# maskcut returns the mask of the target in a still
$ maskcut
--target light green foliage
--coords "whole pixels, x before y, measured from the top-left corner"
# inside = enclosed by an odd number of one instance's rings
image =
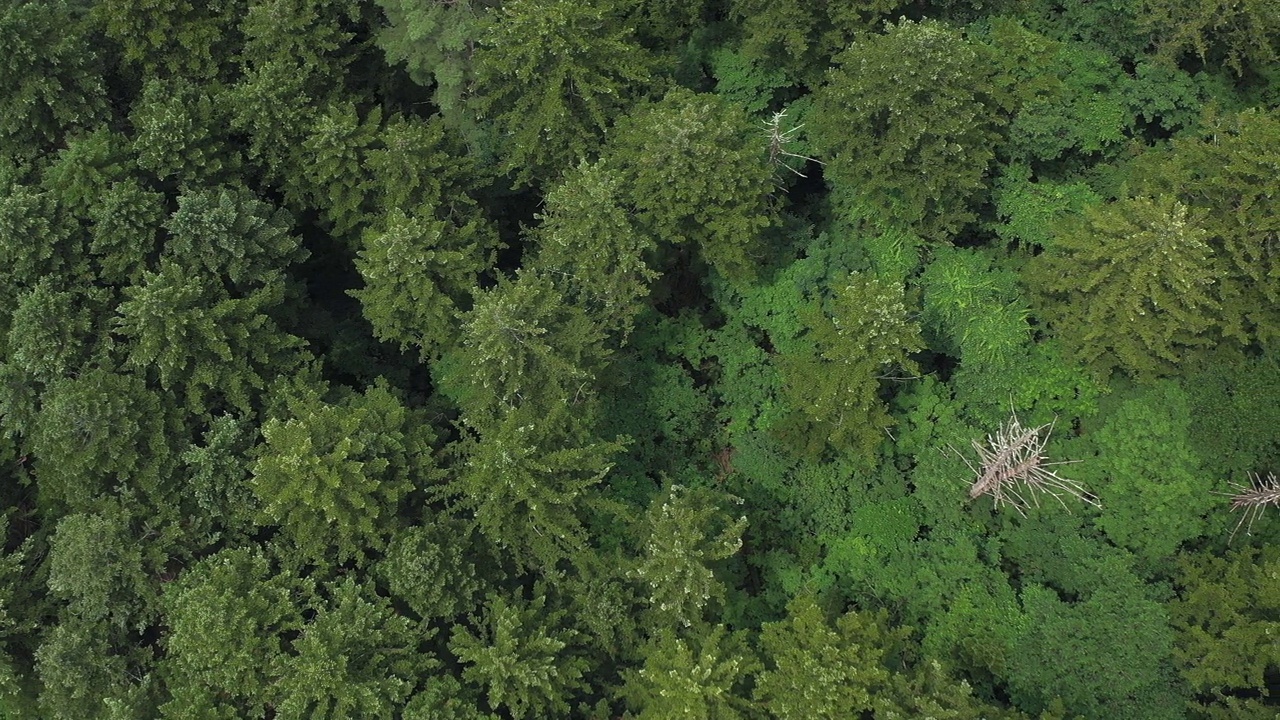
[[[876,709],[886,698],[879,698],[891,674],[882,664],[886,653],[903,640],[905,633],[884,631],[884,618],[851,612],[840,617],[833,629],[822,610],[811,596],[802,596],[792,600],[786,620],[764,624],[761,634],[761,647],[770,667],[756,679],[755,700],[767,708],[770,716],[779,720],[838,720]]]
[[[674,243],[692,241],[698,244],[705,259],[723,275],[737,279],[753,277],[760,252],[757,236],[772,223],[766,202],[771,186],[771,171],[766,160],[767,141],[741,110],[715,94],[696,94],[683,88],[670,91],[660,102],[638,108],[612,131],[604,154],[622,174],[624,187],[645,229],[658,240]]]
[[[908,317],[902,287],[867,274],[855,273],[838,282],[827,312],[810,311],[805,318],[812,344],[805,354],[781,357],[780,364],[790,405],[810,420],[818,433],[834,446],[869,455],[881,441],[881,435],[892,423],[879,396],[882,378],[908,376],[918,370],[908,354],[923,349],[918,326]]]
[[[238,154],[224,136],[225,109],[206,88],[183,79],[166,80],[152,79],[146,82],[130,116],[134,129],[133,148],[139,166],[162,179],[171,178],[184,183],[196,184],[214,181],[234,173],[240,161]]]
[[[1280,228],[1280,209],[1273,200],[1280,191],[1280,174],[1274,170],[1280,162],[1280,112],[1249,110],[1233,116],[1207,115],[1200,133],[1174,142],[1172,153],[1148,153],[1149,164],[1141,165],[1132,184],[1143,190],[1173,195],[1202,214],[1198,221],[1221,269],[1216,296],[1221,299],[1222,333],[1245,344],[1254,339],[1273,344],[1280,338],[1280,265],[1275,244]]]
[[[620,691],[637,720],[739,720],[747,717],[751,707],[742,691],[745,678],[759,668],[759,662],[738,636],[730,633],[723,625],[716,625],[693,637],[684,637],[671,632],[662,632],[647,646],[643,668],[625,672],[626,685]]]
[[[588,311],[599,324],[625,338],[634,326],[634,318],[643,308],[650,291],[650,283],[659,275],[645,262],[656,246],[654,237],[639,227],[626,203],[628,190],[624,175],[602,161],[595,164],[581,164],[547,195],[545,213],[539,216],[541,223],[537,231],[538,251],[534,264],[563,291],[567,299]]]
[[[1022,602],[1026,615],[1025,628],[1010,654],[1007,677],[1011,699],[1020,707],[1032,713],[1048,709],[1052,699],[1060,697],[1069,712],[1089,717],[1104,716],[1118,720],[1172,720],[1182,717],[1185,691],[1173,672],[1172,659],[1174,639],[1165,608],[1142,595],[1142,588],[1134,583],[1119,583],[1099,588],[1085,601],[1074,605],[1063,602],[1051,590],[1035,585],[1022,590]]]
[[[496,287],[477,294],[473,309],[464,316],[459,345],[452,353],[441,379],[445,392],[459,404],[469,425],[481,428],[513,407],[530,407],[540,415],[556,409],[588,403],[594,395],[594,382],[608,355],[602,330],[580,307],[567,303],[561,291],[542,272],[522,270],[514,281],[501,276]]]
[[[306,589],[298,581],[275,573],[263,553],[252,549],[225,550],[188,568],[176,582],[166,586],[163,601],[168,632],[165,641],[166,653],[159,666],[173,697],[161,708],[164,718],[265,718],[270,699],[267,689],[284,662],[285,644],[283,635],[303,629],[301,594]]]
[[[1210,343],[1205,333],[1216,326],[1219,304],[1213,286],[1221,275],[1201,213],[1166,195],[1155,199],[1140,197],[1087,208],[1083,221],[1066,226],[1049,251],[1038,257],[1024,280],[1041,301],[1041,314],[1052,322],[1055,334],[1083,360],[1104,368],[1118,367],[1141,377],[1172,372],[1187,348]]]
[[[439,664],[415,650],[420,638],[418,628],[404,618],[395,614],[387,600],[360,587],[351,577],[328,588],[330,597],[292,644],[293,653],[281,664],[279,678],[272,688],[274,716],[280,720],[344,720],[348,718],[391,720],[416,685],[418,677],[434,669]]]
[[[1212,494],[1216,484],[1201,471],[1201,461],[1192,449],[1189,434],[1191,411],[1187,394],[1178,386],[1166,381],[1124,402],[1108,418],[1093,438],[1100,454],[1070,471],[1100,497],[1103,507],[1096,524],[1118,545],[1128,548],[1144,559],[1154,560],[1173,555],[1181,543],[1198,537],[1204,533],[1204,515],[1219,501]]]
[[[716,80],[715,92],[753,116],[760,114],[770,106],[777,91],[789,85],[786,74],[772,65],[765,65],[760,61],[746,56],[739,50],[727,47],[721,47],[712,52],[710,58],[711,72]]]
[[[630,29],[620,23],[612,6],[598,0],[514,0],[488,15],[474,58],[476,75],[474,107],[479,117],[492,122],[506,166],[520,183],[549,181],[596,150],[610,121],[639,91],[639,85],[650,81],[654,61],[632,39]]]
[[[640,581],[653,618],[649,624],[653,628],[688,627],[702,621],[705,608],[712,600],[723,602],[726,589],[710,565],[733,556],[742,546],[742,535],[748,525],[746,516],[735,517],[721,505],[726,501],[742,503],[738,498],[725,497],[706,488],[687,488],[673,484],[666,492],[651,501],[645,520],[647,530],[640,561],[628,574]]]
[[[570,709],[564,699],[566,692],[582,686],[582,676],[587,667],[586,660],[573,652],[577,631],[562,627],[566,615],[562,610],[546,609],[546,595],[539,594],[532,601],[513,603],[499,595],[487,602],[483,620],[477,620],[478,633],[459,625],[454,626],[450,647],[459,660],[467,665],[463,672],[464,678],[485,688],[488,705],[493,709],[505,708],[513,718],[562,716]]]
[[[1031,167],[1024,165],[1012,165],[1004,169],[1000,177],[995,180],[993,199],[1002,222],[995,227],[996,233],[1008,243],[1017,243],[1022,249],[1045,248],[1052,246],[1056,228],[1061,227],[1073,216],[1082,213],[1085,207],[1101,203],[1103,199],[1083,181],[1061,182],[1043,178],[1031,182]]]
[[[43,396],[39,413],[28,436],[37,461],[37,476],[42,494],[74,511],[87,510],[100,493],[122,486],[153,490],[169,460],[162,406],[158,397],[147,389],[139,378],[98,368],[81,370],[77,376],[53,381]]]
[[[1280,58],[1280,6],[1273,0],[1246,0],[1242,2],[1228,2],[1224,0],[1141,0],[1137,14],[1143,29],[1151,33],[1160,54],[1167,61],[1177,61],[1184,55],[1193,53],[1208,64],[1225,66],[1238,76],[1264,67]]]
[[[1219,558],[1200,553],[1179,558],[1178,597],[1168,606],[1172,622],[1178,633],[1174,652],[1179,671],[1198,697],[1213,703],[1189,703],[1195,717],[1218,719],[1268,717],[1275,712],[1269,707],[1270,692],[1266,676],[1280,667],[1280,649],[1275,636],[1280,633],[1280,623],[1276,620],[1280,605],[1280,556],[1274,547],[1234,550]],[[1256,691],[1263,697],[1249,697]]]
[[[364,548],[380,548],[389,529],[394,526],[398,501],[417,484],[431,481],[435,472],[429,454],[430,430],[414,412],[408,411],[383,384],[377,384],[360,395],[350,395],[335,403],[327,402],[312,391],[285,399],[288,411],[284,418],[272,418],[262,425],[263,442],[253,469],[252,487],[263,503],[262,518],[281,527],[307,557],[319,559],[336,550],[337,557],[343,560],[360,556]]]
[[[81,10],[62,0],[47,1],[7,0],[0,8],[0,156],[31,158],[42,148],[57,142],[65,133],[80,127],[90,127],[105,116],[106,100],[98,54],[89,42]]]
[[[396,534],[375,569],[376,574],[386,582],[394,598],[403,602],[422,619],[454,618],[470,607],[481,589],[473,554],[473,531],[461,521],[437,518],[428,525],[408,528]]]
[[[172,261],[164,260],[158,272],[146,272],[141,284],[126,288],[114,322],[118,332],[129,340],[127,366],[155,372],[160,386],[164,390],[184,389],[189,409],[198,412],[216,402],[209,397],[214,393],[244,412],[250,409],[252,396],[264,389],[267,369],[289,365],[302,341],[282,331],[264,312],[281,302],[283,289],[278,284],[237,297],[229,297],[222,282],[202,272],[193,273]]]
[[[974,217],[969,204],[980,192],[1002,119],[994,97],[995,89],[981,51],[955,30],[933,20],[919,23],[904,20],[881,35],[865,36],[836,57],[823,86],[816,93],[809,134],[827,164],[825,176],[836,189],[844,188],[894,224],[906,225],[928,239],[943,238],[955,232]]]
[[[998,372],[1009,367],[1030,338],[1030,328],[1027,322],[1028,311],[1016,288],[1016,275],[996,265],[989,256],[974,250],[938,247],[919,281],[923,294],[923,319],[925,326],[942,340],[940,349],[956,354],[965,366],[979,366],[987,372]]]
[[[583,516],[594,501],[593,487],[601,483],[611,468],[614,455],[622,451],[622,441],[599,441],[584,437],[571,408],[542,409],[524,405],[507,411],[503,417],[476,428],[479,436],[467,435],[460,449],[467,461],[456,478],[440,492],[473,513],[479,529],[492,544],[510,554],[522,567],[537,567],[552,575],[561,561],[581,562],[589,547]]]
[[[414,82],[425,88],[434,86],[432,100],[450,124],[457,126],[467,121],[463,108],[475,82],[473,56],[486,16],[496,4],[493,0],[460,0],[453,2],[422,2],[418,0],[376,0],[387,20],[377,37],[377,44],[386,54],[387,60],[394,64],[403,64]]]
[[[488,265],[485,228],[474,221],[461,228],[429,216],[409,215],[394,209],[378,227],[365,230],[356,265],[366,285],[349,293],[361,302],[362,311],[373,327],[375,336],[384,341],[398,343],[401,348],[416,347],[423,358],[435,356],[456,342],[458,330],[458,306],[475,283],[476,278]]]
[[[179,196],[177,210],[164,225],[172,237],[165,243],[165,256],[197,274],[221,275],[229,279],[231,287],[239,291],[271,284],[279,279],[282,268],[305,259],[309,253],[300,247],[299,239],[292,234],[292,222],[288,213],[260,200],[246,189],[222,187],[215,190],[193,190]]]

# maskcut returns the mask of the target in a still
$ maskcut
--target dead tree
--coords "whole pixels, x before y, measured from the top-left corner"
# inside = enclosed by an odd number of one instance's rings
[[[980,459],[976,467],[963,453],[949,447],[969,468],[976,477],[969,491],[970,500],[990,494],[997,509],[1008,504],[1024,517],[1029,506],[1039,506],[1040,495],[1049,495],[1069,510],[1063,496],[1070,496],[1088,504],[1101,507],[1098,499],[1077,482],[1058,475],[1054,467],[1079,461],[1049,461],[1042,451],[1053,430],[1053,423],[1030,429],[1022,427],[1015,413],[994,435],[988,435],[986,444],[974,440],[970,443]]]
[[[1243,510],[1243,514],[1230,535],[1232,541],[1242,525],[1246,525],[1246,534],[1251,535],[1252,524],[1264,513],[1267,506],[1280,506],[1280,481],[1274,473],[1269,473],[1265,479],[1258,473],[1248,473],[1249,484],[1232,483],[1235,493],[1230,495],[1232,500],[1231,510]]]

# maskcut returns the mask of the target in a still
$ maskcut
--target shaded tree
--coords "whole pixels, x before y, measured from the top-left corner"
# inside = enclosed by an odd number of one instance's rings
[[[981,49],[964,38],[958,31],[935,21],[912,22],[904,20],[881,35],[866,35],[837,56],[823,86],[815,92],[809,125],[814,146],[827,162],[826,175],[840,201],[855,206],[864,204],[891,223],[905,225],[930,238],[948,237],[974,218],[971,204],[984,188],[983,178],[993,157],[1003,113]]]

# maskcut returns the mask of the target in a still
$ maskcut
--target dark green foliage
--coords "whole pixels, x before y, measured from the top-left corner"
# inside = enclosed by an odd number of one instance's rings
[[[98,51],[91,45],[82,8],[62,0],[51,1],[7,0],[0,7],[0,88],[0,157],[33,158],[43,148],[51,147],[74,129],[92,127],[106,116],[107,106]]]
[[[172,237],[165,243],[165,255],[193,272],[225,276],[231,287],[240,292],[278,282],[282,268],[307,258],[308,252],[299,247],[299,241],[292,233],[292,224],[288,213],[261,201],[246,189],[224,188],[214,190],[198,190],[185,193],[178,197],[178,209],[164,225]]]
[[[1151,33],[1162,56],[1167,60],[1178,60],[1184,55],[1194,54],[1205,62],[1225,66],[1238,76],[1261,68],[1280,57],[1280,9],[1273,0],[1248,0],[1239,3],[1216,0],[1142,0],[1137,14],[1144,29]]]
[[[1280,585],[1277,572],[1280,561],[1273,547],[1232,550],[1223,557],[1191,554],[1179,559],[1178,598],[1169,604],[1172,624],[1178,631],[1174,653],[1181,676],[1204,701],[1189,704],[1193,717],[1221,719],[1264,717],[1272,712],[1268,706],[1271,694],[1266,676],[1280,669],[1280,653],[1273,636],[1280,631],[1275,618],[1280,605]]]
[[[336,720],[355,717],[390,720],[413,690],[419,677],[435,669],[439,664],[415,650],[421,629],[403,617],[396,615],[389,602],[348,578],[327,588],[328,600],[318,607],[302,633],[292,644],[292,653],[279,669],[280,675],[270,693],[275,697],[274,717],[283,719]]]
[[[473,92],[475,69],[473,59],[488,14],[496,4],[490,0],[461,0],[457,2],[422,2],[418,0],[376,0],[386,17],[386,24],[377,36],[377,42],[391,63],[403,63],[413,81],[424,88],[433,88],[432,100],[451,124],[464,127],[468,120],[464,110],[466,98]]]
[[[460,228],[446,222],[393,210],[380,227],[365,232],[363,246],[355,263],[366,286],[350,293],[361,302],[364,315],[373,326],[375,335],[383,341],[398,343],[401,348],[417,347],[423,357],[433,356],[454,344],[459,327],[457,307],[479,273],[487,267],[485,232],[476,222]]]
[[[623,185],[646,231],[659,240],[674,243],[692,241],[698,244],[707,263],[729,278],[749,278],[754,274],[760,252],[755,241],[771,222],[766,203],[771,171],[765,161],[767,141],[740,110],[714,95],[696,94],[682,88],[670,91],[661,101],[636,110],[612,132],[605,154],[621,173]]]
[[[1270,513],[1242,518],[1228,492],[1280,470],[1280,274],[1280,119],[1276,0],[859,0],[851,3],[766,0],[0,0],[0,718],[19,720],[385,720],[899,718],[1220,720],[1275,716],[1277,525]],[[1040,460],[1100,496],[1101,506],[1052,502],[1004,513],[973,493],[975,450],[1014,415],[1024,428],[1053,428]]]
[[[125,62],[137,67],[144,75],[166,77],[183,76],[198,80],[211,78],[226,61],[224,43],[235,40],[230,34],[233,21],[243,15],[245,6],[244,0],[221,0],[211,3],[194,3],[186,0],[170,3],[160,3],[153,0],[104,0],[93,7],[94,16],[109,37],[119,44]]]
[[[548,193],[545,213],[538,231],[539,249],[535,262],[575,304],[588,310],[601,325],[626,338],[649,293],[649,285],[659,275],[645,262],[657,244],[654,235],[644,230],[633,218],[628,208],[627,176],[602,161],[593,165],[583,164],[567,175],[562,183]]]
[[[48,499],[74,510],[87,510],[99,495],[125,486],[153,492],[170,460],[170,448],[164,436],[163,406],[158,396],[147,389],[139,378],[94,367],[51,383],[41,399],[41,406],[33,427],[24,429],[36,454],[40,490]]]
[[[597,500],[592,489],[603,481],[623,443],[582,438],[578,429],[581,420],[573,417],[567,407],[548,412],[530,404],[508,409],[501,419],[484,421],[461,445],[467,463],[454,480],[439,492],[473,513],[480,531],[496,546],[515,559],[519,565],[537,567],[553,574],[560,561],[585,562],[590,547],[583,517]]]
[[[782,358],[781,366],[790,405],[805,416],[817,434],[838,448],[869,454],[881,440],[881,433],[892,424],[878,395],[883,380],[908,380],[917,368],[908,355],[923,348],[918,327],[908,316],[901,286],[857,273],[838,283],[827,312],[811,310],[801,316],[808,330],[808,347],[804,353]]]
[[[726,590],[709,565],[732,556],[740,549],[747,521],[745,516],[735,518],[720,505],[725,501],[742,501],[736,498],[723,498],[706,488],[687,489],[679,485],[672,485],[667,492],[652,500],[644,522],[647,530],[639,563],[628,573],[640,583],[651,614],[650,627],[657,628],[689,627],[702,619],[704,609],[711,600],[723,602]]]
[[[1086,601],[1076,604],[1063,603],[1052,590],[1031,585],[1021,593],[1026,622],[1009,659],[1009,691],[1015,702],[1033,713],[1048,709],[1052,698],[1061,698],[1069,712],[1089,717],[1170,719],[1182,717],[1186,693],[1173,672],[1172,658],[1175,635],[1169,625],[1168,613],[1160,604],[1142,596],[1141,588],[1132,584],[1117,584],[1096,589]]]
[[[497,286],[479,294],[471,311],[464,316],[459,345],[449,358],[442,380],[446,390],[462,409],[468,424],[481,429],[513,407],[529,407],[538,415],[555,409],[587,403],[592,399],[596,376],[609,354],[603,344],[603,333],[582,308],[567,303],[562,293],[543,272],[524,271],[514,280],[500,278]]]
[[[1149,153],[1149,162],[1140,166],[1133,184],[1175,196],[1199,213],[1205,241],[1216,256],[1220,275],[1215,296],[1221,300],[1222,334],[1245,343],[1255,340],[1271,345],[1280,334],[1280,268],[1275,249],[1275,238],[1280,229],[1280,213],[1271,199],[1276,195],[1280,176],[1271,170],[1280,157],[1280,118],[1275,111],[1248,110],[1232,117],[1207,116],[1202,131],[1173,143],[1172,153]]]
[[[239,162],[238,153],[232,151],[225,139],[225,108],[205,88],[184,79],[147,81],[129,119],[135,128],[133,142],[139,166],[162,179],[170,178],[184,184],[198,184],[216,181],[234,172]]]
[[[492,122],[498,150],[519,183],[550,181],[597,149],[610,120],[640,91],[654,69],[654,61],[631,37],[630,29],[620,23],[612,5],[598,0],[514,0],[488,15],[475,54],[476,95],[473,99],[474,111],[480,118]]]
[[[935,21],[903,22],[888,26],[885,34],[864,36],[835,58],[824,85],[816,92],[810,123],[813,142],[827,163],[826,178],[856,206],[864,204],[890,223],[908,226],[926,237],[941,238],[953,234],[974,217],[969,203],[983,190],[983,182],[1003,120],[990,73],[985,69],[983,52],[954,29]]]
[[[306,585],[274,572],[261,550],[239,549],[221,552],[188,569],[179,580],[166,588],[163,601],[167,622],[166,655],[161,667],[173,697],[161,709],[165,717],[230,718],[264,718],[272,699],[267,688],[284,663],[285,641],[282,634],[301,630],[303,623],[301,601]]]
[[[217,403],[208,396],[215,393],[243,412],[249,410],[252,396],[264,390],[266,369],[282,362],[288,366],[301,342],[296,338],[282,332],[265,312],[282,301],[283,288],[278,284],[252,292],[243,297],[230,297],[221,281],[202,272],[193,273],[166,259],[158,272],[146,272],[140,284],[127,287],[115,321],[116,330],[129,341],[127,367],[152,372],[163,390],[183,389],[189,408],[196,412]]]

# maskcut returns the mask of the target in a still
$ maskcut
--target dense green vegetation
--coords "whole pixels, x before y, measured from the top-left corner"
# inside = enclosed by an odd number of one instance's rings
[[[1272,719],[1280,709],[1280,524],[1264,515],[1237,529],[1230,496],[1280,470],[1280,10],[1278,0],[858,0],[0,0],[0,717],[57,720],[871,719]],[[1017,482],[1032,467],[1062,501]]]

